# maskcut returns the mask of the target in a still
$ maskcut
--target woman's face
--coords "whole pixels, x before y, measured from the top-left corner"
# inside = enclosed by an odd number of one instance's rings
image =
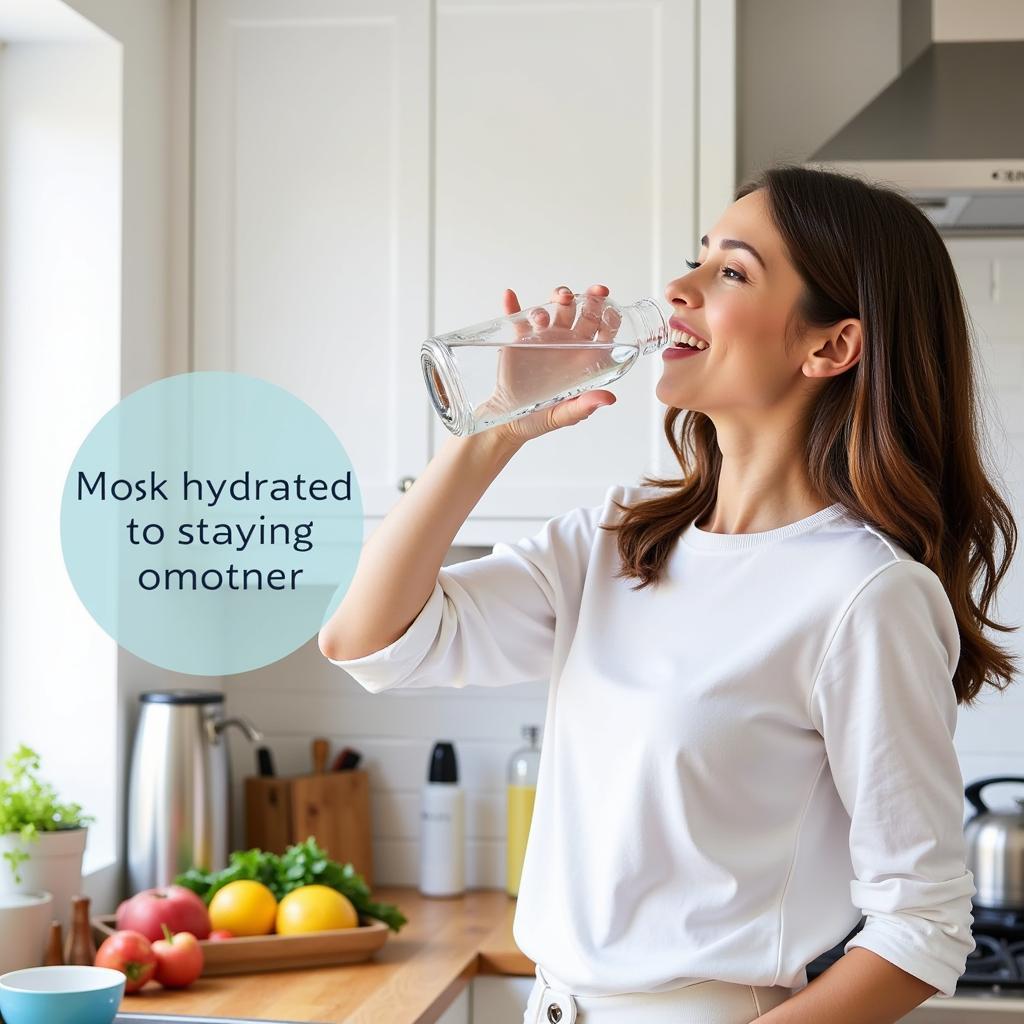
[[[785,342],[791,319],[804,286],[786,251],[781,237],[771,222],[763,190],[757,190],[733,203],[703,241],[696,267],[668,284],[665,294],[673,309],[672,327],[690,332],[710,343],[703,352],[681,358],[663,357],[663,372],[656,389],[657,398],[668,406],[714,414],[766,411],[796,397],[812,384],[800,372],[807,355],[806,346],[796,345],[787,354]]]

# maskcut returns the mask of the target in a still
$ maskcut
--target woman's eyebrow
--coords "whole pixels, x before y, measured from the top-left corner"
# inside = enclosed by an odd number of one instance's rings
[[[763,269],[767,269],[764,261],[756,249],[751,245],[741,240],[733,239],[721,239],[719,247],[722,249],[743,249],[749,251],[761,265]],[[701,239],[702,246],[709,247],[709,240],[706,234]]]

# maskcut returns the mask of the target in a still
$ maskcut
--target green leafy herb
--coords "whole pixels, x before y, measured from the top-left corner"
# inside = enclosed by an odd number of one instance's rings
[[[37,842],[40,833],[84,827],[95,819],[83,814],[79,803],[61,803],[53,786],[39,779],[40,758],[37,752],[22,744],[5,762],[6,775],[0,778],[0,835],[15,834],[25,842]],[[3,852],[3,858],[10,865],[16,885],[21,883],[20,865],[31,857],[23,848]]]
[[[319,884],[339,891],[350,900],[359,915],[381,920],[397,933],[408,920],[395,905],[372,901],[370,889],[351,863],[342,865],[330,859],[311,836],[305,842],[288,847],[283,856],[254,849],[232,852],[228,867],[216,872],[206,872],[193,868],[176,878],[176,883],[197,892],[208,905],[214,894],[230,882],[241,880],[254,880],[265,884],[279,901],[290,892],[304,885]]]

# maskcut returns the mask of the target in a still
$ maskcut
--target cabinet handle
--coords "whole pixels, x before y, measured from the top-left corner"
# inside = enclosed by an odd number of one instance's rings
[[[398,490],[403,493],[407,492],[411,487],[415,481],[415,477],[405,476],[398,481]]]

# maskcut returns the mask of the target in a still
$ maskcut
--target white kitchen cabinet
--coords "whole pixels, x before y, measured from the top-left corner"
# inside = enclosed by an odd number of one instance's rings
[[[472,982],[471,1021],[475,1024],[522,1024],[527,1001],[534,982],[534,976],[488,975],[477,975]]]
[[[604,282],[617,300],[657,297],[697,249],[697,237],[729,201],[733,186],[734,0],[633,0],[496,4],[487,0],[206,0],[197,6],[196,47],[193,367],[248,372],[280,384],[311,404],[335,430],[353,461],[368,517],[383,516],[448,435],[429,405],[418,365],[419,343],[428,335],[500,314],[503,288],[514,286],[523,302],[545,300],[553,287]],[[674,474],[677,469],[661,430],[665,409],[653,395],[662,360],[652,355],[612,387],[619,400],[580,426],[543,437],[520,451],[476,508],[456,542],[485,543],[530,532],[546,519],[577,505],[597,504],[611,483],[635,483],[643,472]]]
[[[534,983],[533,976],[477,975],[471,983],[471,1012],[470,1021],[474,1024],[522,1024],[525,1007]],[[983,999],[956,996],[952,1001],[933,997],[900,1020],[909,1024],[996,1024],[1000,1021],[1020,1020],[1021,1000],[993,998]]]
[[[437,1020],[436,1024],[474,1024],[471,1008],[471,999],[470,986],[466,986]],[[517,1024],[522,1024],[521,1015]]]
[[[698,0],[626,0],[614,3],[569,3],[551,0],[518,5],[479,0],[441,1],[437,9],[436,163],[434,257],[434,320],[442,331],[500,314],[503,289],[512,286],[523,304],[547,300],[553,288],[565,284],[580,292],[592,283],[604,283],[621,302],[653,295],[664,308],[664,287],[697,249],[698,70],[701,56]],[[472,518],[548,518],[575,506],[598,504],[611,483],[635,483],[643,472],[674,473],[677,468],[662,432],[665,408],[653,394],[663,364],[659,355],[644,358],[611,388],[618,400],[580,425],[535,439],[518,453],[477,505]],[[709,71],[705,88],[732,74],[732,60]],[[731,52],[730,24],[718,22],[717,49]],[[440,422],[431,419],[434,449],[449,436]],[[731,189],[731,151],[726,166],[714,165]],[[720,113],[732,126],[729,103]]]
[[[322,415],[344,444],[360,483],[365,515],[384,514],[399,494],[399,479],[417,473],[428,459],[427,406],[415,352],[428,331],[430,62],[430,6],[427,0],[205,0],[197,6],[195,127],[194,369],[239,371],[268,379],[298,395]]]
[[[972,997],[958,995],[952,999],[932,997],[900,1020],[909,1024],[996,1024],[1000,1021],[1019,1020],[1024,1009],[1024,1000],[1005,995],[1001,996],[984,995]],[[474,1024],[521,1024],[527,1001],[534,983],[534,976],[490,975],[477,975],[471,983],[471,1012],[470,1021]]]

